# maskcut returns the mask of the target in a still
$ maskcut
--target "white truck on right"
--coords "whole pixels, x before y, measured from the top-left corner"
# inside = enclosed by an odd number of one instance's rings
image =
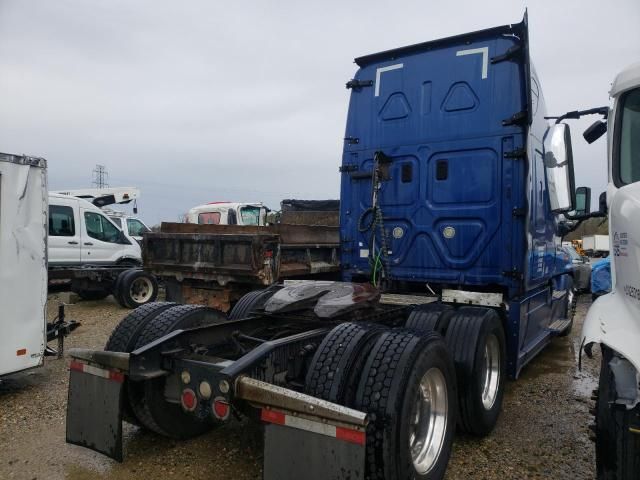
[[[590,358],[594,347],[599,344],[602,354],[598,389],[593,393],[596,403],[594,411],[595,423],[591,428],[595,431],[597,478],[607,480],[627,480],[640,478],[640,62],[618,73],[610,92],[614,104],[608,113],[607,134],[608,146],[608,183],[606,198],[609,217],[609,232],[611,247],[612,292],[598,298],[589,310],[583,326],[581,346]],[[585,132],[585,138],[590,143],[605,132],[605,123],[597,122]]]

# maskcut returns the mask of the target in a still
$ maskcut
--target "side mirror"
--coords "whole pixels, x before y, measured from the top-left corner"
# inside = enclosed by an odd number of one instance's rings
[[[604,134],[607,130],[607,124],[603,121],[599,120],[595,122],[583,132],[583,136],[586,141],[590,144],[594,142]]]
[[[587,215],[591,212],[591,208],[590,204],[591,200],[591,189],[588,187],[577,187],[575,195],[575,216],[579,217]]]
[[[547,180],[551,211],[555,213],[562,213],[574,210],[574,174],[570,130],[568,125],[561,123],[550,126],[545,135],[544,140],[544,163]]]
[[[599,213],[605,215],[608,213],[607,200],[606,196],[606,192],[607,191],[603,192],[599,195]]]

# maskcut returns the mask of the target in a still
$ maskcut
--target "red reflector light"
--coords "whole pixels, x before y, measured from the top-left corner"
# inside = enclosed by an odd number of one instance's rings
[[[194,391],[190,389],[185,389],[182,393],[181,399],[181,403],[184,410],[188,411],[192,411],[196,409],[197,403],[197,399],[196,395]]]
[[[19,356],[27,355],[26,354],[28,349],[24,348],[16,351],[16,355]]]
[[[213,412],[216,418],[221,420],[225,420],[229,416],[230,410],[230,405],[226,400],[222,399],[216,399],[213,403]]]

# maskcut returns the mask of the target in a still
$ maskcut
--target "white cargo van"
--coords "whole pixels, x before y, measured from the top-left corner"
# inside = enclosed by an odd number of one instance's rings
[[[65,195],[49,193],[49,212],[48,225],[49,237],[48,254],[50,267],[63,267],[89,265],[118,265],[127,264],[136,265],[141,264],[141,250],[139,244],[116,226],[117,225],[97,207],[85,200]]]

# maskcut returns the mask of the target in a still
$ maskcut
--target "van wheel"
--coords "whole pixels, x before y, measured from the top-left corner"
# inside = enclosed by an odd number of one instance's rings
[[[493,309],[478,307],[461,307],[451,319],[445,338],[455,362],[458,385],[459,425],[462,430],[475,435],[482,436],[489,434],[494,428],[501,409],[506,377],[506,356],[505,337],[499,315]]]
[[[117,282],[117,291],[115,296],[122,307],[129,308],[136,308],[147,303],[154,302],[158,294],[158,283],[154,276],[142,270],[133,269],[122,273]]]
[[[134,310],[123,319],[120,322],[112,332],[104,348],[105,351],[120,352],[129,353],[134,350],[141,330],[150,320],[165,310],[177,304],[170,302],[156,302],[147,304]],[[138,385],[127,380],[124,385],[123,398],[128,399],[123,404],[123,416],[126,421],[135,425],[141,425],[133,412],[130,404],[129,397],[140,396]]]
[[[635,409],[627,410],[625,405],[615,405],[616,393],[614,376],[609,364],[613,357],[612,349],[603,346],[599,384],[596,402],[595,417],[597,479],[602,480],[614,480],[633,479],[640,471],[640,428],[640,405],[636,405]]]
[[[367,427],[366,444],[366,477],[372,480],[395,479],[409,479],[431,480],[443,478],[451,451],[456,422],[456,390],[455,369],[451,357],[441,336],[435,332],[419,336],[403,329],[382,333],[367,358],[358,386],[355,407],[369,414],[370,421]]]
[[[173,376],[162,377],[142,382],[137,382],[141,397],[129,397],[134,414],[145,428],[167,437],[179,439],[187,439],[204,433],[212,428],[215,424],[212,418],[202,419],[194,414],[184,412],[180,403],[170,402],[165,398],[165,388],[170,381],[179,384],[180,380],[175,373]],[[219,323],[228,322],[227,317],[224,313],[214,309],[198,305],[178,305],[170,308],[153,317],[142,329],[136,343],[136,349],[156,340],[175,330]]]

